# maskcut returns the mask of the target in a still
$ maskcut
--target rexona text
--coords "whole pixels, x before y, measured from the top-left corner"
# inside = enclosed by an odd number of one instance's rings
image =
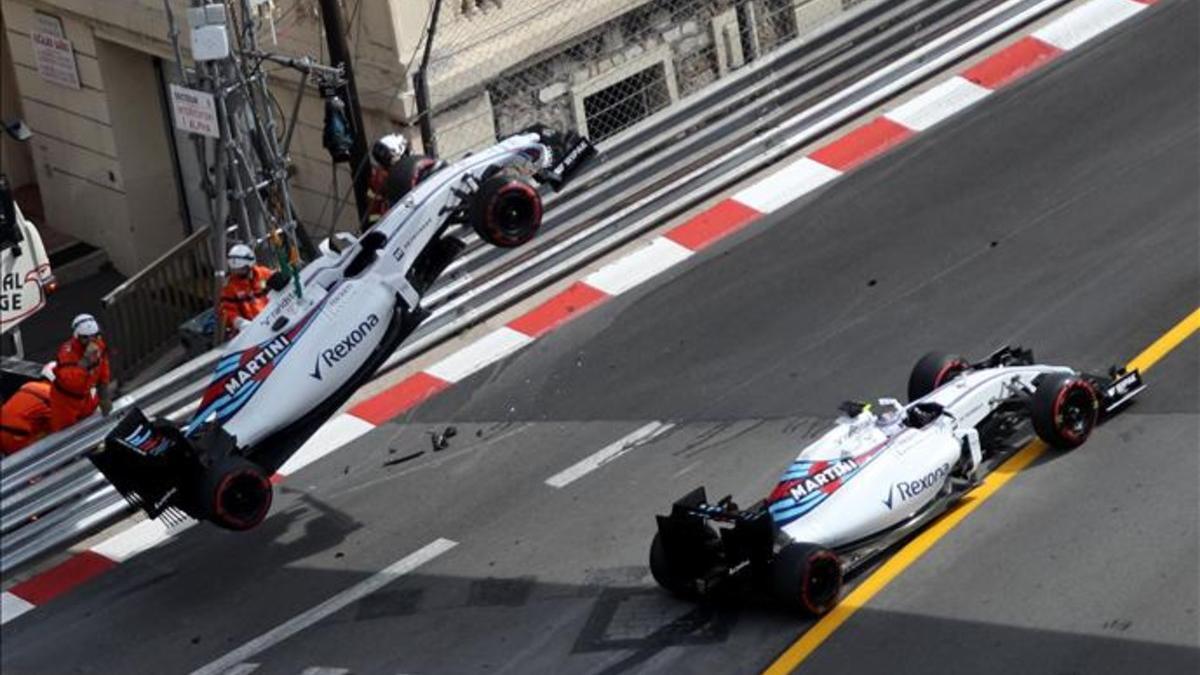
[[[353,352],[380,323],[378,316],[372,312],[355,329],[335,345],[322,351],[318,358],[310,375],[316,379],[321,380],[322,376],[321,370],[323,365],[327,368],[336,364]]]

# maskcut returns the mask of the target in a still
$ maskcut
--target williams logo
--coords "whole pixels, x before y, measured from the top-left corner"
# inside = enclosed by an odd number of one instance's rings
[[[858,462],[853,458],[847,458],[837,462],[814,474],[789,489],[789,493],[794,500],[799,501],[809,494],[835,481],[859,468]]]
[[[314,369],[310,374],[314,379],[323,380],[322,369],[332,367],[351,354],[380,323],[378,316],[373,313],[368,316],[350,333],[334,346],[321,352],[314,365]]]
[[[285,335],[281,335],[263,346],[257,354],[238,369],[224,384],[224,390],[227,395],[232,396],[236,394],[246,382],[251,381],[254,377],[292,344],[290,338]]]
[[[933,488],[938,488],[943,484],[951,469],[950,463],[945,463],[921,478],[916,480],[894,483],[889,490],[888,497],[882,502],[890,511],[895,505],[895,497],[899,497],[902,504]]]

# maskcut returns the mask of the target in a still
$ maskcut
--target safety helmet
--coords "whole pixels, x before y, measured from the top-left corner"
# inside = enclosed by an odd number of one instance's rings
[[[371,158],[382,168],[389,168],[403,156],[408,148],[408,141],[402,134],[394,133],[383,136],[374,143],[371,150]]]
[[[57,361],[50,361],[44,365],[41,371],[41,377],[50,382],[54,382],[56,377],[55,370],[57,365]]]
[[[253,250],[248,246],[244,244],[236,244],[229,249],[227,260],[228,262],[228,268],[232,271],[238,271],[250,268],[255,262],[255,256]]]
[[[78,338],[93,337],[100,334],[100,328],[98,323],[94,317],[90,314],[83,313],[76,316],[72,322],[73,335]]]

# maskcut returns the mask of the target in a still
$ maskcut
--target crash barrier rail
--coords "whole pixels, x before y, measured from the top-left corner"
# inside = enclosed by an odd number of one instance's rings
[[[798,96],[786,83],[770,77],[750,90],[759,98],[748,107],[773,126],[752,125],[735,133],[725,129],[729,143],[706,139],[703,128],[696,135],[706,150],[679,164],[673,152],[692,137],[666,139],[658,152],[644,152],[642,163],[655,167],[633,184],[619,178],[573,194],[568,188],[547,213],[546,232],[528,247],[516,249],[496,260],[481,253],[427,296],[432,315],[383,367],[391,368],[513,304],[669,218],[679,214],[889,98],[1069,0],[994,0],[974,3],[970,16],[949,15],[910,33],[906,42],[877,53],[875,59],[852,58],[849,70],[859,74],[847,83],[836,61],[825,64],[832,75],[811,83],[801,111],[769,100],[762,90],[780,91],[790,103]],[[95,418],[69,433],[45,440],[24,452],[0,462],[0,541],[3,545],[0,570],[4,572],[115,520],[129,509],[106,483],[89,480],[90,462],[80,460],[102,438],[113,422]],[[115,416],[134,402],[151,414],[180,419],[194,409],[205,375],[217,359],[213,351],[119,400]],[[644,148],[635,144],[580,178],[584,184]],[[829,47],[845,56],[856,52],[842,44]],[[456,294],[442,291],[458,284],[466,289]],[[814,76],[815,69],[799,68],[800,76]],[[941,8],[949,3],[928,3],[926,7]],[[970,0],[962,0],[957,6],[970,9]],[[863,31],[877,38],[877,32],[866,27]],[[491,269],[487,277],[476,268]]]
[[[198,229],[147,267],[102,297],[103,325],[112,349],[111,363],[118,379],[125,379],[178,343],[181,324],[212,306],[216,290],[214,275],[215,268],[210,243],[210,228],[206,226]]]

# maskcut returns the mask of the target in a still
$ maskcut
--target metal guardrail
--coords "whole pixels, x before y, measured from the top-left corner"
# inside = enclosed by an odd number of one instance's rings
[[[807,109],[797,112],[771,100],[771,93],[792,101],[796,93],[774,76],[788,70],[798,79],[810,72],[781,56],[755,87],[735,80],[751,103],[787,114],[765,115],[772,126],[747,129],[754,142],[732,138],[733,147],[703,143],[707,150],[725,155],[725,161],[714,163],[707,153],[699,153],[690,164],[679,166],[671,151],[681,144],[675,135],[651,135],[643,128],[623,138],[649,137],[658,149],[647,149],[643,140],[624,148],[607,147],[611,159],[581,180],[587,189],[566,192],[552,203],[543,244],[531,250],[518,249],[497,260],[489,248],[472,249],[465,264],[428,297],[439,298],[429,320],[384,366],[390,368],[497,312],[644,231],[786,155],[787,151],[825,132],[1069,0],[957,0],[966,15],[949,13],[931,25],[912,18],[908,43],[879,51],[886,61],[871,66],[873,74],[806,103]],[[112,419],[94,417],[0,462],[0,572],[5,572],[128,514],[128,506],[94,470],[85,455],[101,440],[124,409],[135,403],[149,414],[179,419],[189,414],[218,355],[212,351],[143,386],[117,402]],[[661,166],[642,182],[631,182],[610,193],[612,183],[598,177],[632,157]],[[865,44],[888,33],[867,21],[856,24],[847,18],[847,35],[859,29]],[[829,50],[844,56],[854,51],[831,41]],[[678,128],[682,121],[668,112],[666,129]],[[729,105],[720,88],[712,89],[713,101]],[[896,0],[875,7],[902,8],[906,3]],[[795,52],[818,58],[822,55],[798,46]],[[949,3],[926,2],[936,11]],[[824,64],[836,71],[836,61]]]
[[[113,346],[112,364],[118,377],[124,377],[158,357],[169,347],[178,343],[180,324],[212,306],[216,291],[213,260],[210,242],[210,228],[206,226],[198,229],[147,267],[108,293],[101,301],[104,313],[104,326]]]

